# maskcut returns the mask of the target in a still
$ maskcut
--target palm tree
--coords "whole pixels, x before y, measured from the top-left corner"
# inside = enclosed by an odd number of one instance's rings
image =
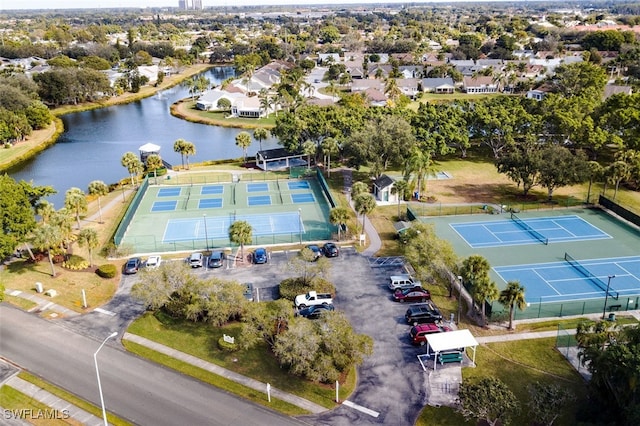
[[[83,213],[87,211],[87,202],[85,193],[79,188],[74,187],[69,189],[66,193],[64,202],[67,209],[73,211],[75,215],[77,223],[77,229],[80,230],[80,213]]]
[[[317,148],[316,144],[309,140],[306,140],[302,145],[302,151],[306,156],[307,154],[307,169],[310,169],[310,162],[311,156],[315,154],[317,149]]]
[[[349,218],[349,210],[344,207],[336,207],[330,210],[329,219],[331,224],[336,225],[338,229],[338,239],[340,242],[341,230],[346,223]]]
[[[244,261],[244,244],[250,244],[252,240],[252,236],[253,228],[248,222],[244,221],[234,221],[229,228],[229,238],[232,243],[239,244],[241,248],[241,253],[242,261]]]
[[[404,179],[409,181],[411,174],[415,173],[417,186],[418,198],[419,199],[424,186],[424,182],[427,176],[432,170],[432,162],[430,154],[417,146],[414,146],[409,157],[406,161],[405,166]]]
[[[259,143],[259,148],[261,152],[262,150],[262,141],[267,139],[268,135],[268,133],[267,129],[263,128],[258,128],[254,130],[253,136]]]
[[[604,168],[601,164],[596,161],[588,161],[589,182],[588,191],[586,202],[588,205],[590,202],[590,194],[592,187],[593,181],[602,179],[604,172]]]
[[[52,216],[55,212],[54,206],[50,201],[44,200],[37,204],[36,210],[36,214],[41,217],[43,223],[47,223]]]
[[[181,154],[182,167],[184,170],[184,144],[187,142],[183,139],[177,139],[174,143],[173,148],[174,152],[179,153]]]
[[[40,223],[38,227],[35,228],[33,235],[32,244],[38,249],[42,251],[47,251],[48,257],[50,264],[52,277],[56,276],[52,253],[53,249],[61,245],[63,240],[59,227],[48,223]]]
[[[77,237],[77,241],[80,247],[87,246],[89,252],[90,262],[90,266],[93,266],[92,255],[93,249],[97,248],[99,244],[98,234],[96,230],[92,228],[85,228],[79,233]]]
[[[327,173],[330,177],[331,163],[331,154],[339,154],[339,147],[338,143],[336,139],[331,137],[327,137],[322,143],[321,147],[323,152],[327,157]]]
[[[362,229],[364,233],[366,215],[375,209],[376,205],[376,201],[372,194],[367,193],[363,193],[354,198],[354,206],[357,213],[361,214],[363,219],[362,224]]]
[[[245,131],[239,133],[238,134],[235,139],[236,143],[236,145],[242,149],[243,151],[243,155],[244,161],[246,164],[247,150],[248,148],[251,144],[251,137],[249,133]]]
[[[394,184],[391,189],[392,194],[397,194],[398,206],[398,218],[400,221],[400,206],[401,200],[404,200],[409,184],[406,180],[402,179],[394,182]]]
[[[369,193],[369,186],[364,182],[359,181],[354,183],[353,184],[351,188],[351,195],[352,199],[354,199],[359,195],[365,193]]]
[[[523,310],[526,306],[525,293],[525,288],[521,286],[518,281],[509,281],[506,288],[500,292],[498,300],[503,306],[509,306],[509,330],[513,330],[513,322],[516,306],[519,310]]]
[[[95,180],[90,183],[88,187],[88,194],[97,196],[98,203],[99,209],[99,216],[100,220],[99,223],[103,223],[101,207],[101,197],[109,193],[109,188],[104,182],[99,180]]]
[[[121,159],[121,165],[127,169],[130,176],[132,186],[135,186],[134,177],[135,176],[143,171],[143,164],[139,159],[137,155],[132,152],[126,152]]]
[[[482,276],[473,283],[472,294],[474,301],[481,306],[482,323],[483,327],[486,323],[486,315],[485,302],[491,302],[495,300],[499,297],[499,291],[495,283],[489,278],[488,274]]]
[[[183,152],[186,158],[187,164],[187,169],[189,169],[190,168],[189,163],[189,157],[195,155],[196,153],[196,149],[195,145],[191,142],[187,141],[185,141],[184,145]]]

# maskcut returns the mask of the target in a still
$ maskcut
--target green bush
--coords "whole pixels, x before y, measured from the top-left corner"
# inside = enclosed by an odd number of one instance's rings
[[[295,278],[289,278],[282,281],[279,286],[279,293],[281,298],[293,301],[297,295],[306,293],[313,290],[319,293],[331,293],[334,297],[336,291],[335,286],[330,282],[322,278],[316,277],[309,285],[305,284],[303,277],[297,277]]]
[[[81,256],[75,255],[70,255],[66,260],[62,262],[62,267],[72,270],[81,270],[85,269],[89,267],[89,262]]]
[[[225,341],[223,336],[218,339],[218,346],[222,351],[227,352],[233,352],[238,350],[238,345],[235,343],[230,343]]]
[[[105,265],[101,265],[96,271],[96,274],[103,278],[111,278],[115,277],[117,273],[117,269],[116,265],[112,264],[103,264]]]

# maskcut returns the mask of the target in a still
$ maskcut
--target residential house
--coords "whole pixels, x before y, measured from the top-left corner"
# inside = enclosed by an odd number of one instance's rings
[[[342,61],[339,54],[337,53],[320,53],[318,56],[318,63],[321,64],[329,64],[333,63],[336,64]]]
[[[417,78],[400,78],[396,80],[396,84],[403,94],[411,98],[415,98],[416,95],[420,92],[420,88],[421,80]]]
[[[368,100],[371,106],[387,106],[387,97],[382,90],[375,89],[373,88],[369,88],[363,92]]]
[[[354,80],[351,85],[351,92],[362,92],[367,90],[372,89],[380,91],[384,91],[384,81],[379,79],[367,79],[363,80]]]
[[[385,203],[397,203],[398,199],[398,194],[393,192],[395,181],[390,177],[385,174],[384,173],[373,182],[373,194],[377,201]]]
[[[463,91],[467,93],[498,93],[498,84],[494,82],[492,76],[483,76],[473,77],[465,76],[463,79]]]
[[[367,78],[371,79],[380,78],[384,79],[388,78],[388,77],[392,70],[392,66],[387,64],[371,63],[368,66],[367,74]]]
[[[450,94],[455,92],[455,84],[452,78],[448,77],[443,78],[425,78],[421,80],[422,86],[422,90],[425,92],[443,94]]]
[[[424,67],[421,65],[406,65],[404,66],[399,66],[399,72],[402,74],[403,78],[421,78],[423,75]]]
[[[623,94],[630,95],[634,92],[631,86],[608,84],[604,88],[603,98],[606,99],[613,95],[622,93]]]

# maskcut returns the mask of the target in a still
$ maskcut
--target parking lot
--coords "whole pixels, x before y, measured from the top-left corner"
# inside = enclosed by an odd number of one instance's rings
[[[339,257],[328,259],[332,267],[329,279],[335,284],[337,294],[334,300],[335,307],[346,314],[356,331],[371,336],[374,340],[374,354],[368,357],[358,371],[358,387],[347,403],[333,410],[316,416],[306,416],[310,423],[331,425],[372,424],[413,424],[419,412],[428,401],[428,396],[435,384],[439,392],[451,396],[457,389],[456,381],[460,374],[459,366],[450,365],[438,370],[437,376],[430,371],[424,372],[416,356],[425,352],[425,348],[411,345],[408,334],[410,327],[403,318],[408,305],[393,301],[387,282],[389,276],[405,272],[401,258],[374,259],[360,255],[352,248],[343,248]],[[218,269],[194,268],[194,273],[203,277],[217,276],[243,283],[250,282],[254,285],[254,300],[271,300],[277,297],[277,284],[294,273],[285,270],[289,259],[298,255],[298,251],[269,252],[269,260],[266,264],[254,265],[248,262],[240,263],[233,267],[227,263]],[[134,275],[124,280],[135,280]]]

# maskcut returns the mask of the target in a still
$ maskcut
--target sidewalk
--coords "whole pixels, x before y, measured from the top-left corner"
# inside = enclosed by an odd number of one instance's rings
[[[365,220],[364,229],[364,233],[368,236],[370,243],[368,247],[361,253],[363,256],[370,257],[374,256],[380,249],[382,245],[381,241],[377,232],[370,220]],[[344,190],[347,195],[351,207],[355,212],[354,203],[350,196],[352,183],[352,171],[349,169],[343,169],[342,171],[344,183]],[[358,215],[356,211],[358,221],[362,222],[362,215]]]
[[[139,344],[153,350],[223,377],[265,394],[266,400],[267,384],[258,381],[231,371],[196,357],[130,333],[124,333],[123,339]],[[271,386],[270,391],[272,396],[279,399],[306,410],[313,414],[317,414],[327,411],[329,409],[300,397],[279,390]]]
[[[51,301],[51,298],[46,298],[42,297],[43,293],[35,293],[33,294],[24,292],[20,290],[13,290],[7,287],[5,293],[11,296],[18,297],[34,302],[37,305],[27,311],[31,313],[39,313],[47,311],[53,311],[61,316],[68,317],[77,316],[81,314],[79,313],[57,304]]]

